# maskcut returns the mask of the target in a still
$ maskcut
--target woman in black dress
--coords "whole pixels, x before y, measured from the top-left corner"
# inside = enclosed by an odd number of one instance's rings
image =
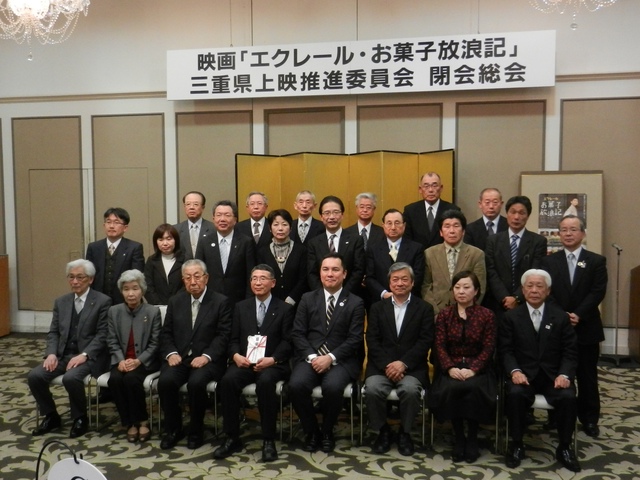
[[[147,259],[144,273],[147,286],[147,291],[145,297],[148,303],[155,305],[167,305],[168,299],[183,288],[181,269],[184,259],[184,255],[180,245],[180,237],[178,231],[171,225],[166,223],[158,226],[153,235],[153,244],[155,253]]]

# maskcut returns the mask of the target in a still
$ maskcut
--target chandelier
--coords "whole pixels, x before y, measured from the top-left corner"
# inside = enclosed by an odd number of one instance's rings
[[[617,0],[529,0],[532,6],[545,13],[558,12],[562,14],[569,11],[572,15],[572,22],[570,26],[574,30],[578,28],[577,20],[577,16],[581,7],[586,8],[589,12],[594,12],[602,8],[610,6],[617,2]]]
[[[69,38],[75,28],[80,12],[87,16],[90,0],[0,0],[0,39],[14,39],[19,45],[26,41],[29,45],[33,36],[43,45],[60,43]]]

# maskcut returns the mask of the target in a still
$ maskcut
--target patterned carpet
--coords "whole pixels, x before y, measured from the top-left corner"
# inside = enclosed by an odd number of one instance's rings
[[[35,407],[26,384],[26,373],[38,362],[44,347],[44,335],[14,334],[0,339],[0,447],[2,454],[0,465],[0,480],[35,479],[36,461],[45,441],[53,439],[60,440],[102,471],[109,480],[176,479],[347,479],[483,479],[640,479],[640,399],[637,392],[640,384],[640,370],[632,369],[601,367],[601,381],[603,393],[603,414],[600,439],[594,440],[579,432],[579,457],[584,471],[576,475],[559,466],[554,459],[556,435],[542,430],[543,411],[526,437],[527,457],[517,471],[504,467],[504,457],[484,448],[480,459],[474,464],[453,464],[450,459],[450,426],[437,424],[434,447],[422,449],[412,457],[401,457],[394,448],[389,454],[382,456],[372,454],[369,446],[373,436],[365,437],[364,446],[352,446],[349,437],[348,416],[342,417],[337,435],[337,446],[335,454],[307,453],[299,449],[299,441],[278,443],[280,459],[268,465],[261,462],[261,442],[252,410],[247,409],[246,434],[242,437],[247,449],[225,461],[214,461],[211,454],[219,442],[210,431],[204,446],[194,451],[187,449],[184,441],[171,452],[160,450],[157,435],[144,445],[127,443],[118,422],[113,422],[98,432],[92,431],[79,439],[68,439],[70,424],[68,415],[63,416],[64,428],[45,437],[34,438],[29,434],[35,425]],[[69,457],[68,451],[55,442],[44,450],[39,478],[46,478],[45,472],[60,459]],[[101,409],[101,418],[115,420],[117,415],[112,403]],[[492,443],[493,431],[486,430],[485,447]],[[63,412],[65,402],[61,394],[58,411]],[[417,421],[414,438],[419,441],[419,423]],[[213,414],[206,419],[212,426]]]

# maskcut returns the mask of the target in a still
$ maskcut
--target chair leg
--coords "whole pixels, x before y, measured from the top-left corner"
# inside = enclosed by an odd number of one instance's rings
[[[360,436],[359,442],[361,446],[363,443],[363,433],[364,415],[363,411],[364,395],[365,395],[363,389],[360,393],[360,403],[359,401],[360,409],[360,427],[359,438]]]

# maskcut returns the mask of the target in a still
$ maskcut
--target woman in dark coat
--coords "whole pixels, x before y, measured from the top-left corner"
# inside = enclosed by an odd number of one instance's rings
[[[155,305],[167,305],[169,298],[184,288],[182,279],[181,268],[184,261],[184,255],[180,245],[180,237],[178,231],[171,225],[166,223],[158,226],[153,235],[153,244],[155,253],[150,256],[147,260],[144,273],[147,286],[147,292],[145,296],[148,303]]]

